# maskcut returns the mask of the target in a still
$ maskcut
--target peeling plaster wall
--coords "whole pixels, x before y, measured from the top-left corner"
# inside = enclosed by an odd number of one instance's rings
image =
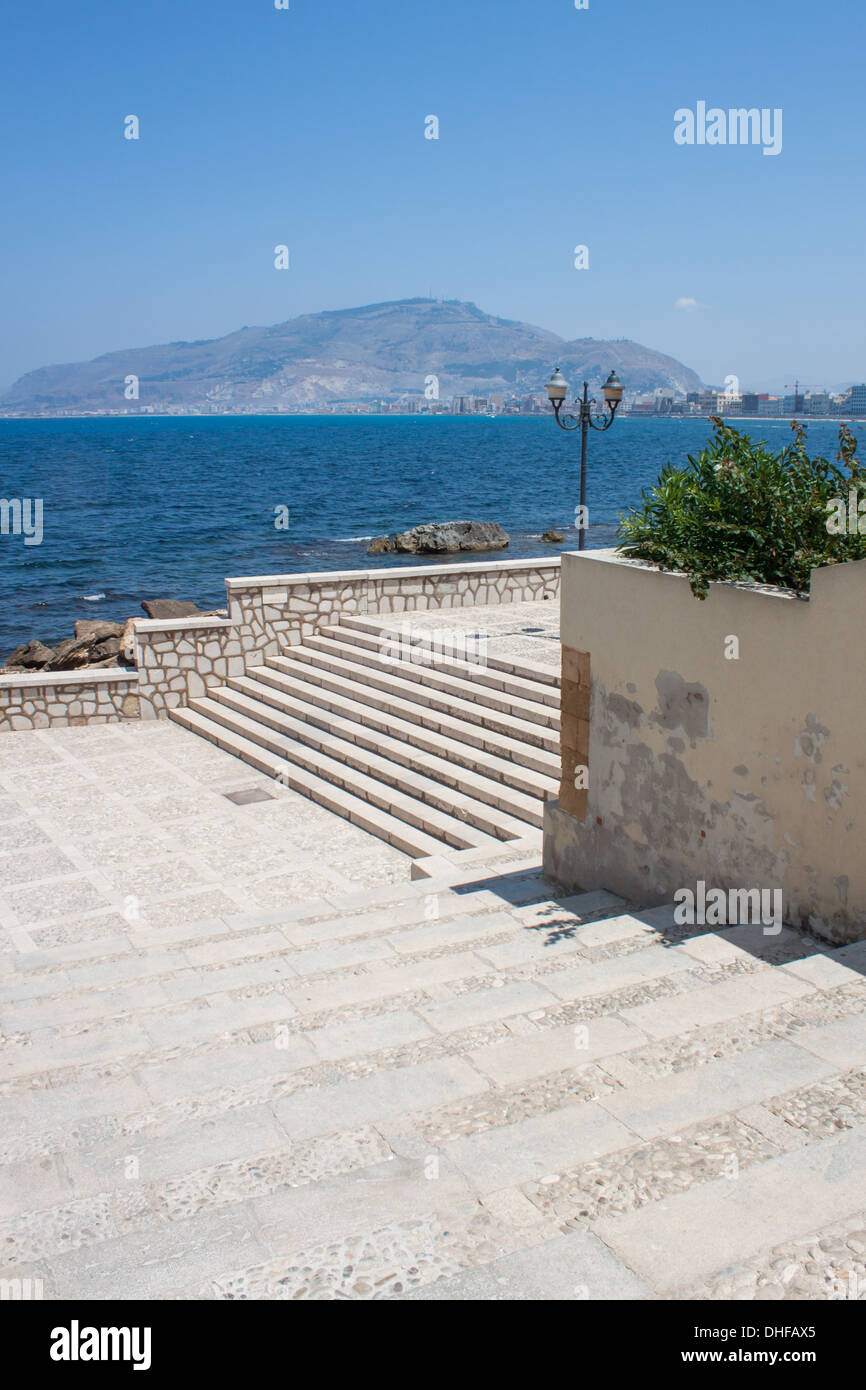
[[[778,590],[715,584],[704,603],[692,597],[686,578],[626,562],[612,550],[563,555],[561,584],[563,665],[587,653],[591,672],[585,814],[563,794],[545,809],[544,869],[569,887],[606,888],[648,906],[670,900],[678,888],[694,888],[698,879],[719,888],[782,888],[785,921],[808,927],[836,943],[866,937],[866,694],[866,560],[813,571],[808,601]],[[576,688],[563,683],[563,727],[572,711],[567,705]],[[725,658],[727,638],[739,639],[739,659]]]

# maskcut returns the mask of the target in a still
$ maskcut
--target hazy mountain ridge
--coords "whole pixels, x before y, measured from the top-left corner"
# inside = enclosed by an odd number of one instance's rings
[[[629,391],[651,391],[660,386],[685,391],[700,389],[698,375],[675,359],[628,340],[578,339],[568,342],[546,329],[489,315],[470,302],[413,299],[305,315],[268,327],[244,327],[218,339],[171,343],[107,353],[88,362],[43,367],[23,375],[0,399],[0,410],[44,412],[165,408],[244,410],[423,395],[426,378],[437,376],[440,396],[533,392],[541,389],[557,363],[574,385],[586,378],[595,387],[615,368]],[[140,399],[125,401],[124,382],[132,374],[140,380]]]

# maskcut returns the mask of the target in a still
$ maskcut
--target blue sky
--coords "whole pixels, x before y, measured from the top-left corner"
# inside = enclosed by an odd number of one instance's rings
[[[74,4],[3,0],[0,168],[5,208],[0,235],[3,320],[0,390],[28,369],[154,342],[206,338],[308,312],[427,294],[474,301],[489,312],[542,325],[568,337],[628,337],[678,357],[714,384],[733,372],[744,387],[773,388],[794,380],[826,387],[866,377],[863,226],[866,185],[862,154],[866,30],[858,0],[728,0],[722,7],[695,0],[590,0],[586,11],[567,0],[295,0],[282,12],[269,0],[83,0]],[[775,158],[752,146],[676,146],[673,112],[703,100],[710,106],[783,109],[783,149]],[[291,270],[275,271],[273,248],[290,246]],[[591,250],[589,270],[572,268],[578,242]],[[141,121],[139,141],[123,139],[124,116]],[[439,117],[440,140],[424,140],[424,118]]]

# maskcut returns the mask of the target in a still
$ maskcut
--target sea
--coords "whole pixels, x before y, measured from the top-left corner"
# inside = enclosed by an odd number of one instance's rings
[[[416,557],[366,555],[369,539],[426,522],[469,519],[500,522],[510,536],[510,547],[492,558],[538,557],[576,547],[575,510],[579,500],[579,432],[565,434],[550,417],[350,416],[242,416],[0,420],[0,498],[42,500],[42,542],[27,544],[25,535],[0,534],[0,663],[17,645],[37,637],[49,645],[71,634],[76,618],[93,617],[120,621],[142,613],[141,600],[167,597],[192,600],[204,609],[225,606],[224,577],[418,564]],[[663,465],[700,451],[712,428],[704,419],[623,418],[589,440],[587,547],[614,545],[619,519],[656,480]],[[780,448],[791,438],[789,421],[731,421],[756,438]],[[835,459],[838,423],[813,421],[808,428],[811,450]],[[565,532],[565,546],[545,545],[540,536],[550,527]]]

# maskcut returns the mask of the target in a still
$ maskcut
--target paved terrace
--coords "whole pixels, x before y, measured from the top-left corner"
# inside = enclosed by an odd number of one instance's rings
[[[565,899],[509,847],[482,862],[463,856],[462,881],[411,882],[405,856],[175,725],[161,721],[7,734],[0,741],[0,1278],[43,1278],[46,1298],[790,1298],[866,1297],[866,982],[866,944],[831,952],[786,930],[773,939],[745,926],[715,933],[675,926],[667,908],[644,913],[601,893]],[[555,610],[543,603],[423,616],[425,623],[490,632],[491,650],[556,662]],[[266,793],[264,800],[227,800],[237,791]]]

